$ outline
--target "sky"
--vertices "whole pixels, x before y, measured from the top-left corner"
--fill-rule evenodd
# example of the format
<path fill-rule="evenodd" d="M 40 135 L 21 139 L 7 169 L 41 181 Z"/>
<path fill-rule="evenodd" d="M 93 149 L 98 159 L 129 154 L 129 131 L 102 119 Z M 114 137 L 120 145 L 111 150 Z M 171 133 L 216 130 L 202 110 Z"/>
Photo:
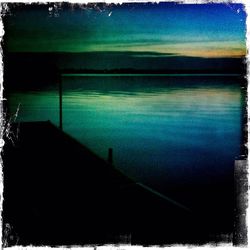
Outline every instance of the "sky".
<path fill-rule="evenodd" d="M 185 4 L 167 3 L 149 4 L 98 5 L 78 6 L 74 8 L 68 5 L 30 5 L 15 7 L 11 6 L 9 14 L 4 17 L 4 24 L 5 34 L 4 41 L 7 51 L 12 52 L 108 52 L 128 52 L 137 57 L 152 57 L 157 58 L 161 57 L 182 56 L 208 58 L 236 58 L 246 56 L 246 14 L 244 10 L 244 5 L 238 4 Z"/>

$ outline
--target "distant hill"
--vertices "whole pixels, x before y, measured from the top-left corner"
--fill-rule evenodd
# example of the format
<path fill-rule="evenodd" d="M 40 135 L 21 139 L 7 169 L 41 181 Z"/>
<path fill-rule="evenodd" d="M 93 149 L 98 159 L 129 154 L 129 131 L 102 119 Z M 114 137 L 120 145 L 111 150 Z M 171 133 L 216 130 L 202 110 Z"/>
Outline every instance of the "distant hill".
<path fill-rule="evenodd" d="M 191 73 L 208 73 L 231 73 L 240 74 L 244 75 L 246 71 L 246 67 L 244 58 L 209 58 L 187 57 L 166 54 L 165 56 L 152 53 L 128 52 L 90 52 L 86 53 L 4 53 L 4 80 L 5 88 L 18 87 L 23 88 L 24 86 L 29 87 L 35 85 L 36 87 L 54 84 L 58 81 L 58 77 L 61 72 L 74 73 L 152 73 L 172 73 L 176 74 Z"/>

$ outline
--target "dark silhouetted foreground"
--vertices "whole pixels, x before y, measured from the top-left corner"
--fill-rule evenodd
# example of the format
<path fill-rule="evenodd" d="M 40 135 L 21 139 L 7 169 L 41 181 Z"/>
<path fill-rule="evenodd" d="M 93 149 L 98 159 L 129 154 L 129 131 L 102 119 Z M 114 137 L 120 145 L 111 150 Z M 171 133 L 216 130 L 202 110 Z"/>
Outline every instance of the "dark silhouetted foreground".
<path fill-rule="evenodd" d="M 195 243 L 203 243 L 210 240 L 211 235 L 204 219 L 209 215 L 205 210 L 202 218 L 195 217 L 192 212 L 174 203 L 170 200 L 137 183 L 123 175 L 111 165 L 94 154 L 82 145 L 61 131 L 49 122 L 32 123 L 22 123 L 13 127 L 13 131 L 18 131 L 17 139 L 12 143 L 7 139 L 3 154 L 4 166 L 4 204 L 3 221 L 5 226 L 11 226 L 13 238 L 9 244 L 28 245 L 74 245 L 122 243 L 146 245 L 150 244 Z"/>

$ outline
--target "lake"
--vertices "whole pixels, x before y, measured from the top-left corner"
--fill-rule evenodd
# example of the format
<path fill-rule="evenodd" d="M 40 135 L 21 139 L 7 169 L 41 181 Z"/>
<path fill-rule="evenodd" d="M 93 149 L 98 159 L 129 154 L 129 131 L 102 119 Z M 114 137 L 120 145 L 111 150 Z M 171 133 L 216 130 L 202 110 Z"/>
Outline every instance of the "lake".
<path fill-rule="evenodd" d="M 138 182 L 143 183 L 162 193 L 172 196 L 187 206 L 193 207 L 197 199 L 205 206 L 211 202 L 213 196 L 218 195 L 216 201 L 229 201 L 232 191 L 234 160 L 240 155 L 243 141 L 243 118 L 245 98 L 244 88 L 242 84 L 243 80 L 235 76 L 198 76 L 191 75 L 173 76 L 117 75 L 100 76 L 90 75 L 86 76 L 76 75 L 62 77 L 63 93 L 63 130 L 88 147 L 97 154 L 107 160 L 108 148 L 113 148 L 113 158 L 114 166 Z M 58 92 L 56 88 L 52 87 L 36 91 L 14 92 L 9 96 L 9 105 L 12 115 L 16 110 L 19 103 L 20 105 L 17 121 L 28 121 L 49 120 L 58 126 L 59 121 Z M 204 190 L 205 197 L 200 197 L 199 191 Z"/>

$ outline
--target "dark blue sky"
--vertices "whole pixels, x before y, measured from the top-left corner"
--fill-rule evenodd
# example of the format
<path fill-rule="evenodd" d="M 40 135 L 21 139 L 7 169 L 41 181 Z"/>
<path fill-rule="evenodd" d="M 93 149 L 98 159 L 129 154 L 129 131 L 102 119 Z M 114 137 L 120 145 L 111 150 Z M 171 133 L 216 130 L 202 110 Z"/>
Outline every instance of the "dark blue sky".
<path fill-rule="evenodd" d="M 134 56 L 144 56 L 144 52 L 152 52 L 151 57 L 172 56 L 187 56 L 208 58 L 221 57 L 241 57 L 245 55 L 246 15 L 243 4 L 197 4 L 193 5 L 185 4 L 162 3 L 160 4 L 135 4 L 99 6 L 81 6 L 74 9 L 67 5 L 57 6 L 56 8 L 45 5 L 40 6 L 36 5 L 13 8 L 5 20 L 5 41 L 8 51 L 17 52 L 100 52 L 141 52 Z"/>

